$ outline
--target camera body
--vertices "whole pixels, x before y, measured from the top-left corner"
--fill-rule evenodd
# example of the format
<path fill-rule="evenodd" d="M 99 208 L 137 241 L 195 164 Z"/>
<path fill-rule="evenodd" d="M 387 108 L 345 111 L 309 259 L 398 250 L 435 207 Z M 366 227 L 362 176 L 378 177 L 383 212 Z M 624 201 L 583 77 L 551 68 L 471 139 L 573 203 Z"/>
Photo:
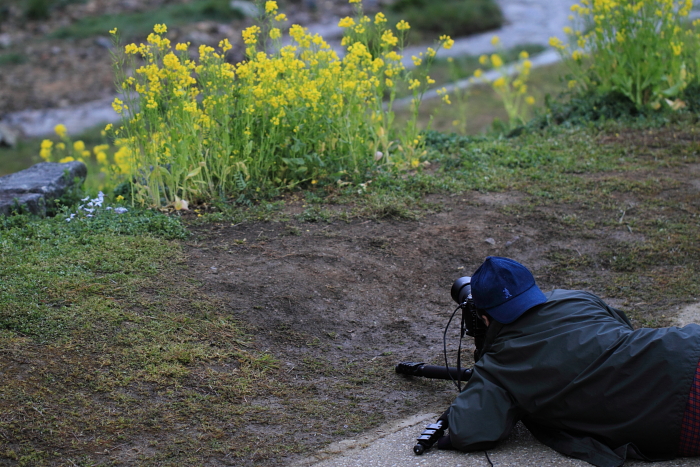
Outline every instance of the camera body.
<path fill-rule="evenodd" d="M 479 359 L 485 336 L 487 329 L 485 322 L 481 319 L 473 300 L 471 286 L 471 276 L 463 276 L 454 281 L 451 290 L 451 296 L 456 303 L 459 304 L 463 311 L 462 320 L 462 337 L 466 335 L 474 338 L 476 348 L 474 356 L 475 362 Z"/>

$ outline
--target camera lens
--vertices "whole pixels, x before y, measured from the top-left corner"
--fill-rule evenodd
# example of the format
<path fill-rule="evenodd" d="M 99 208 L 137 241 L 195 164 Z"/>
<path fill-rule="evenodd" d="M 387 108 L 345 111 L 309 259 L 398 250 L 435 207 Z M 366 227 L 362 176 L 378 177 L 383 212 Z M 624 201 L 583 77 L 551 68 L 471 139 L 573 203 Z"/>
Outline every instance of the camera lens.
<path fill-rule="evenodd" d="M 464 276 L 457 279 L 453 284 L 451 290 L 451 295 L 454 301 L 459 304 L 463 303 L 468 300 L 468 299 L 471 294 L 471 285 L 470 287 L 471 277 L 469 276 Z"/>

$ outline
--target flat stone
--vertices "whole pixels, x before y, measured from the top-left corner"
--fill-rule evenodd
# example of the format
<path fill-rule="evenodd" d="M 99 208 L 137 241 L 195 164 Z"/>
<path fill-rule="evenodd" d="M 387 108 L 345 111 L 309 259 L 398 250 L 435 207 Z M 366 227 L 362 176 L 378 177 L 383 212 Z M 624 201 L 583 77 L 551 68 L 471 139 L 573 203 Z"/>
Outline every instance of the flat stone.
<path fill-rule="evenodd" d="M 13 193 L 39 193 L 51 198 L 57 198 L 61 196 L 69 186 L 73 185 L 74 178 L 78 178 L 84 180 L 87 174 L 87 168 L 84 163 L 76 161 L 65 163 L 43 162 L 35 165 L 29 168 L 6 176 L 0 177 L 0 192 Z"/>
<path fill-rule="evenodd" d="M 29 168 L 0 178 L 0 214 L 8 215 L 19 205 L 25 206 L 31 212 L 42 216 L 46 214 L 46 206 L 53 204 L 55 199 L 61 198 L 67 190 L 74 186 L 76 178 L 81 185 L 87 174 L 87 168 L 84 163 L 77 161 L 65 163 L 44 162 L 37 164 Z"/>
<path fill-rule="evenodd" d="M 46 215 L 46 204 L 44 195 L 37 193 L 24 193 L 20 194 L 14 193 L 8 193 L 0 192 L 0 215 L 9 216 L 11 215 L 13 211 L 18 211 L 23 208 L 30 213 L 43 217 Z"/>

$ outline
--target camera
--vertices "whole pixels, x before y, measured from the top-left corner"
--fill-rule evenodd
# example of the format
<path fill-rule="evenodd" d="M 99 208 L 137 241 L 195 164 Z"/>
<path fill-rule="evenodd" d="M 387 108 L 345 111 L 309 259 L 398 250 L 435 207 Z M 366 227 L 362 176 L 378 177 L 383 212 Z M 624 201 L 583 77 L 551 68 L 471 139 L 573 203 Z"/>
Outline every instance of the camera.
<path fill-rule="evenodd" d="M 451 289 L 451 297 L 463 309 L 462 326 L 462 337 L 465 335 L 475 338 L 476 349 L 474 358 L 476 362 L 479 356 L 479 352 L 483 343 L 483 339 L 486 333 L 487 327 L 477 310 L 472 297 L 471 290 L 471 276 L 464 276 L 455 280 Z"/>

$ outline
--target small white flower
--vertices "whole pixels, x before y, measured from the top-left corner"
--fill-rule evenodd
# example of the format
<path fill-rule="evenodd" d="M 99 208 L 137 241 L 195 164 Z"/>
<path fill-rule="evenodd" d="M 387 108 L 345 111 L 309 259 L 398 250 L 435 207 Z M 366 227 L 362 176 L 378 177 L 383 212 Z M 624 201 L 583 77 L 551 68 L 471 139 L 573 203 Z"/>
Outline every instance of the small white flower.
<path fill-rule="evenodd" d="M 117 214 L 122 214 L 128 212 L 128 209 L 124 207 L 116 207 L 118 208 L 114 208 L 114 212 L 119 213 Z"/>

